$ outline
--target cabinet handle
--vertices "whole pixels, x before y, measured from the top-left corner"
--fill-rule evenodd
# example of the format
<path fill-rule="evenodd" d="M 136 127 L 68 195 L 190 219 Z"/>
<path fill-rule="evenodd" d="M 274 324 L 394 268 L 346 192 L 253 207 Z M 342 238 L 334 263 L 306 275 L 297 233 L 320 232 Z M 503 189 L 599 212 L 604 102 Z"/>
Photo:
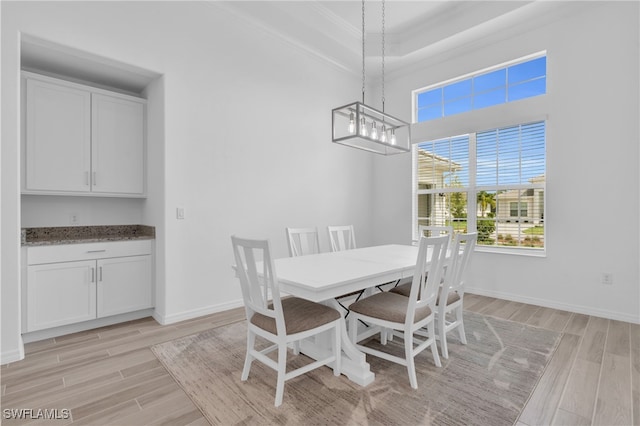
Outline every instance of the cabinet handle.
<path fill-rule="evenodd" d="M 92 178 L 93 182 L 93 186 L 97 186 L 97 185 L 96 181 L 97 182 L 96 178 L 97 172 L 95 171 L 93 171 L 93 175 Z"/>
<path fill-rule="evenodd" d="M 103 282 L 101 281 L 103 280 L 102 277 L 102 271 L 103 269 L 101 265 L 99 268 L 99 281 Z"/>
<path fill-rule="evenodd" d="M 98 253 L 104 252 L 108 251 L 105 249 L 99 249 L 97 250 L 88 250 L 87 253 Z"/>
<path fill-rule="evenodd" d="M 91 283 L 95 282 L 95 268 L 92 267 L 91 270 L 91 281 L 90 281 Z"/>

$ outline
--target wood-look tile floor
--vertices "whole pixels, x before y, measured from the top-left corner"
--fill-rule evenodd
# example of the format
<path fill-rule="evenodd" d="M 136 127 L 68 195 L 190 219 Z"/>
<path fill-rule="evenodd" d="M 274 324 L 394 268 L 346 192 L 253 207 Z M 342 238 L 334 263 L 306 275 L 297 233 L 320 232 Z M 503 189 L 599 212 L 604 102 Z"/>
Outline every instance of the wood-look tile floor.
<path fill-rule="evenodd" d="M 8 420 L 4 418 L 7 409 L 56 409 L 63 418 L 63 409 L 70 409 L 70 418 L 48 422 L 57 425 L 103 424 L 118 425 L 207 425 L 206 421 L 196 407 L 155 358 L 150 349 L 152 345 L 244 319 L 244 308 L 224 312 L 163 327 L 149 318 L 27 344 L 25 348 L 26 359 L 2 366 L 0 373 L 2 420 L 6 425 L 31 423 L 30 419 Z M 640 425 L 640 325 L 627 323 L 487 297 L 467 294 L 465 298 L 465 309 L 484 314 L 562 332 L 563 337 L 544 374 L 520 416 L 516 426 L 553 425 Z"/>

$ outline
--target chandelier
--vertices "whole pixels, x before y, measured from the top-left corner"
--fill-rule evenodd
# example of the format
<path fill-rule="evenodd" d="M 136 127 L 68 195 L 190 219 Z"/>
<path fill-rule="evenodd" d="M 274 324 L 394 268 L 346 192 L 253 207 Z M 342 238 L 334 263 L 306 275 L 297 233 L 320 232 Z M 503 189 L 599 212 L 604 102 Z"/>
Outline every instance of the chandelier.
<path fill-rule="evenodd" d="M 365 105 L 365 0 L 362 0 L 362 102 L 355 102 L 336 108 L 332 110 L 332 142 L 349 146 L 384 155 L 396 154 L 410 151 L 410 124 L 385 113 L 384 75 L 385 69 L 385 1 L 382 0 L 382 72 L 381 77 L 382 111 Z"/>

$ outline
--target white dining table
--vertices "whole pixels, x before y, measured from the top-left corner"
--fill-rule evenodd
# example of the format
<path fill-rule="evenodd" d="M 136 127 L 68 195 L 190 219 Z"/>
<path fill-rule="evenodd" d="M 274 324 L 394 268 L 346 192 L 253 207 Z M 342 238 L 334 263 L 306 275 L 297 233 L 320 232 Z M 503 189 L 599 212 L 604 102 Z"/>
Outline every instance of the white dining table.
<path fill-rule="evenodd" d="M 360 290 L 371 289 L 378 285 L 413 276 L 418 250 L 417 246 L 391 244 L 327 253 L 275 259 L 274 261 L 280 292 L 333 306 L 345 316 L 346 312 L 342 309 L 336 300 L 339 296 Z M 356 383 L 365 386 L 374 380 L 374 375 L 365 359 L 365 355 L 354 346 L 347 336 L 346 321 L 342 322 L 342 373 Z M 301 342 L 300 351 L 313 358 L 325 357 L 331 349 L 331 339 L 311 339 Z"/>

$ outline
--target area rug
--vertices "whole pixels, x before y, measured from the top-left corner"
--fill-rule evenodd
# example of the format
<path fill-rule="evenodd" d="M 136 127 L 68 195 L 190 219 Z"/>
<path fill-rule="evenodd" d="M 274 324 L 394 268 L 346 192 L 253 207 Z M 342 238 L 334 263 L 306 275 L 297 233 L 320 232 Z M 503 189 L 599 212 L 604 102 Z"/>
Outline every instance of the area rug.
<path fill-rule="evenodd" d="M 243 383 L 240 379 L 246 348 L 246 322 L 242 321 L 154 346 L 152 351 L 212 425 L 271 425 L 513 425 L 539 380 L 560 339 L 559 333 L 466 311 L 465 326 L 468 344 L 463 346 L 457 339 L 457 332 L 452 333 L 449 342 L 449 360 L 442 359 L 442 368 L 435 367 L 430 350 L 426 350 L 416 357 L 418 390 L 410 388 L 406 367 L 371 356 L 366 357 L 375 376 L 374 382 L 365 387 L 353 383 L 344 376 L 334 377 L 331 368 L 323 367 L 286 382 L 283 403 L 278 409 L 274 407 L 276 372 L 258 362 L 254 361 L 248 380 Z M 294 355 L 290 350 L 288 358 L 288 370 L 309 362 L 304 355 Z M 403 353 L 401 339 L 394 339 L 387 348 Z M 380 345 L 377 340 L 371 339 L 369 345 Z"/>

